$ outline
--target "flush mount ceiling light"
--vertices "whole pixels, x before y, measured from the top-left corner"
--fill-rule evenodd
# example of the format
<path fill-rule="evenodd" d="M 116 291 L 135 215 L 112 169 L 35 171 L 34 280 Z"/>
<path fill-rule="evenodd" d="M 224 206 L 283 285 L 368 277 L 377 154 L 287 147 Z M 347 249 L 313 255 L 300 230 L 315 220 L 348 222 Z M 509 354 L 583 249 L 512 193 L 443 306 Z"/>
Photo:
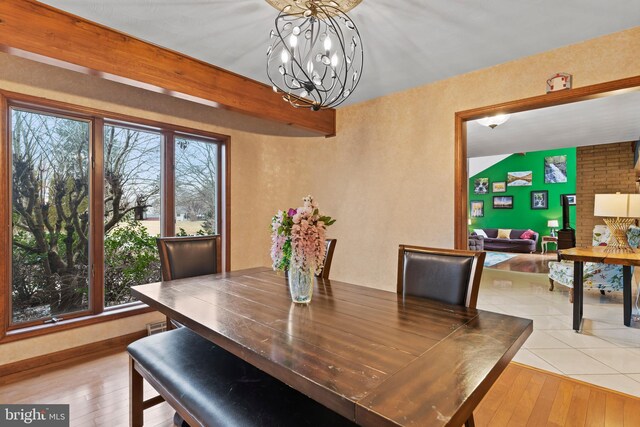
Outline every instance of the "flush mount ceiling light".
<path fill-rule="evenodd" d="M 492 129 L 506 122 L 510 118 L 510 114 L 503 114 L 494 116 L 482 118 L 477 120 L 477 123 L 484 126 L 489 127 Z"/>
<path fill-rule="evenodd" d="M 270 35 L 271 40 L 267 52 L 267 74 L 276 92 L 284 92 L 283 99 L 295 107 L 308 107 L 315 111 L 326 108 L 333 108 L 345 101 L 353 92 L 361 77 L 363 65 L 363 52 L 361 39 L 356 24 L 345 14 L 363 0 L 265 0 L 280 12 L 275 21 L 275 28 Z"/>

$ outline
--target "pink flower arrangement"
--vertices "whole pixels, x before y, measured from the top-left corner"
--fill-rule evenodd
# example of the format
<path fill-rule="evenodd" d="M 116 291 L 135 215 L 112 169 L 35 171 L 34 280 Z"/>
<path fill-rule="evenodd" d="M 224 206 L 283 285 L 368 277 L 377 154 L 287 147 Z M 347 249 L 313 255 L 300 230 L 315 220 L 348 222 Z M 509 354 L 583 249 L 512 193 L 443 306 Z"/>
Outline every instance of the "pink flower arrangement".
<path fill-rule="evenodd" d="M 326 227 L 331 225 L 336 221 L 330 217 L 320 215 L 318 207 L 310 195 L 303 199 L 303 206 L 296 209 L 291 208 L 286 212 L 279 210 L 272 219 L 271 228 L 271 236 L 272 240 L 271 255 L 274 270 L 283 270 L 290 267 L 307 270 L 312 269 L 317 275 L 322 271 L 326 248 L 325 242 L 326 234 Z"/>

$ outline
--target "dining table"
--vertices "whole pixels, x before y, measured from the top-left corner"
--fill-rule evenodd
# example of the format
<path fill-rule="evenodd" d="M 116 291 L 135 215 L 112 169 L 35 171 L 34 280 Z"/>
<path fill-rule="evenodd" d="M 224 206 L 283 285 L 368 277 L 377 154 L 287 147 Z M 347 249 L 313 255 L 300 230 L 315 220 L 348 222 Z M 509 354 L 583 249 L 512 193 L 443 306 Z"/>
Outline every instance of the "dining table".
<path fill-rule="evenodd" d="M 419 297 L 405 296 L 391 291 L 317 277 L 311 302 L 305 305 L 291 302 L 286 275 L 264 267 L 237 271 L 134 286 L 131 291 L 134 297 L 186 326 L 205 338 L 345 417 L 362 426 L 460 426 L 472 415 L 473 411 L 531 333 L 533 320 L 461 306 L 451 305 Z M 395 289 L 395 282 L 387 287 Z"/>

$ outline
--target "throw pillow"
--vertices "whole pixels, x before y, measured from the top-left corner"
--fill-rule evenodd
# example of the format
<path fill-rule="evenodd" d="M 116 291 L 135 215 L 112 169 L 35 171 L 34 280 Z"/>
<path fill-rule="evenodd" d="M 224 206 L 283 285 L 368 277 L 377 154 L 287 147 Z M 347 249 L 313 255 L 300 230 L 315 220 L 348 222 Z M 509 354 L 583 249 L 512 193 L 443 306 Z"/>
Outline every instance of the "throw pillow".
<path fill-rule="evenodd" d="M 511 239 L 510 238 L 511 229 L 498 229 L 498 233 L 497 238 L 507 239 Z"/>
<path fill-rule="evenodd" d="M 486 238 L 488 237 L 486 233 L 483 229 L 474 229 L 474 233 L 479 236 L 485 237 Z"/>
<path fill-rule="evenodd" d="M 533 230 L 529 229 L 527 230 L 521 234 L 520 239 L 533 239 L 535 233 Z"/>

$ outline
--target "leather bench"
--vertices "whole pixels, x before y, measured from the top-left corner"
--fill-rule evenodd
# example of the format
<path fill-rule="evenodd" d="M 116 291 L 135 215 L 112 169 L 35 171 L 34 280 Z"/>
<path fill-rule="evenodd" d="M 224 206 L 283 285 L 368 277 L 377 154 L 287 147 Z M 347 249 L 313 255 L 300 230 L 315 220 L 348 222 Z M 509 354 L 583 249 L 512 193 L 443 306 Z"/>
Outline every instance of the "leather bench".
<path fill-rule="evenodd" d="M 130 384 L 131 426 L 143 426 L 143 410 L 166 400 L 190 426 L 354 426 L 355 424 L 209 341 L 187 328 L 181 328 L 139 339 L 127 347 L 130 357 Z M 143 377 L 159 392 L 160 397 L 143 401 L 142 384 Z"/>

